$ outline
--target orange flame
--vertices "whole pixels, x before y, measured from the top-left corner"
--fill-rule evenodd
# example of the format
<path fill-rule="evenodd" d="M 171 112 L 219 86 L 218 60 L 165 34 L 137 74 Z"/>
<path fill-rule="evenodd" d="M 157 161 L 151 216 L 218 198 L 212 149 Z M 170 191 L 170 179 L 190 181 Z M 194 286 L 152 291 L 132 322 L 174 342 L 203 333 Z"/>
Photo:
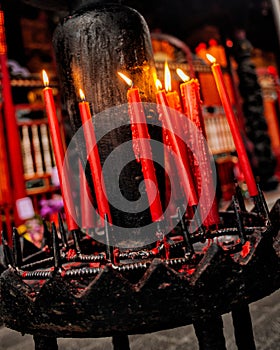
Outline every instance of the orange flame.
<path fill-rule="evenodd" d="M 164 73 L 164 77 L 165 89 L 167 92 L 171 92 L 172 90 L 171 79 L 171 75 L 169 67 L 167 62 L 165 62 Z"/>
<path fill-rule="evenodd" d="M 49 86 L 49 79 L 47 74 L 45 70 L 43 70 L 42 73 L 44 86 L 47 87 Z"/>
<path fill-rule="evenodd" d="M 216 58 L 211 55 L 207 53 L 206 56 L 207 58 L 210 62 L 211 63 L 213 64 L 216 63 Z"/>
<path fill-rule="evenodd" d="M 131 88 L 133 85 L 133 84 L 132 80 L 127 77 L 127 76 L 120 72 L 118 72 L 118 74 Z"/>
<path fill-rule="evenodd" d="M 185 82 L 189 81 L 190 79 L 190 77 L 184 73 L 181 69 L 177 68 L 176 71 L 176 72 L 181 79 Z"/>
<path fill-rule="evenodd" d="M 86 97 L 85 99 L 85 95 L 82 89 L 79 89 L 80 100 L 81 99 L 83 101 L 85 101 Z"/>
<path fill-rule="evenodd" d="M 156 81 L 156 87 L 158 91 L 161 90 L 162 90 L 162 84 L 160 80 L 158 78 Z"/>

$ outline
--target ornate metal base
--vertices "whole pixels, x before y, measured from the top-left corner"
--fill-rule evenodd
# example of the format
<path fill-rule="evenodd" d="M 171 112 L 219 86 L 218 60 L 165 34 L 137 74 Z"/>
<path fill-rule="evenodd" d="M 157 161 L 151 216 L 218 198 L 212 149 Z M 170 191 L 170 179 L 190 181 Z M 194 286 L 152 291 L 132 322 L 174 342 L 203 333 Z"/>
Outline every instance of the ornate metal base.
<path fill-rule="evenodd" d="M 68 262 L 62 257 L 59 265 L 54 239 L 54 257 L 40 263 L 45 268 L 40 268 L 36 263 L 19 268 L 11 266 L 1 274 L 1 313 L 6 326 L 24 333 L 34 334 L 36 349 L 50 349 L 49 342 L 53 342 L 52 349 L 56 346 L 55 337 L 98 337 L 113 336 L 114 349 L 130 349 L 126 335 L 152 332 L 194 323 L 201 349 L 225 349 L 220 315 L 232 311 L 237 341 L 239 349 L 254 349 L 254 345 L 248 304 L 270 294 L 279 288 L 280 222 L 279 218 L 280 202 L 278 201 L 270 212 L 266 225 L 254 226 L 254 219 L 259 225 L 259 218 L 253 213 L 247 213 L 245 223 L 251 222 L 251 226 L 244 226 L 245 238 L 244 244 L 235 250 L 230 245 L 236 239 L 237 231 L 226 227 L 210 232 L 214 239 L 206 244 L 194 243 L 194 255 L 166 258 L 158 257 L 114 264 L 107 261 L 99 263 L 103 254 L 68 257 Z M 231 211 L 220 214 L 224 221 L 232 223 L 236 215 Z M 246 329 L 247 340 L 243 339 L 242 329 Z M 127 258 L 130 252 L 119 254 Z M 243 327 L 240 326 L 240 313 L 242 317 Z M 54 267 L 47 266 L 49 260 Z M 205 322 L 212 327 L 205 327 Z"/>

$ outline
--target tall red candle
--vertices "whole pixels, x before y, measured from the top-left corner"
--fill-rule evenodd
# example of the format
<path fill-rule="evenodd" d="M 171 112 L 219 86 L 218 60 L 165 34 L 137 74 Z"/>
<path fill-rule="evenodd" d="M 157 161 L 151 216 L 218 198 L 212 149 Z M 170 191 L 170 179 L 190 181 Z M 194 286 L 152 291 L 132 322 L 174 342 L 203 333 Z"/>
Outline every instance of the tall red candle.
<path fill-rule="evenodd" d="M 90 110 L 89 103 L 85 101 L 85 97 L 82 90 L 80 88 L 80 96 L 82 101 L 79 104 L 79 108 L 82 121 L 83 125 L 83 129 L 85 138 L 86 147 L 88 155 L 88 159 L 92 176 L 96 198 L 98 210 L 102 222 L 106 214 L 108 218 L 108 222 L 112 224 L 112 219 L 110 211 L 109 203 L 107 197 L 104 180 L 99 153 L 96 141 L 95 132 L 94 127 L 92 123 L 92 118 Z"/>
<path fill-rule="evenodd" d="M 165 91 L 163 90 L 158 90 L 156 94 L 156 102 L 157 100 L 159 114 L 162 121 L 162 125 L 166 133 L 172 149 L 176 156 L 175 162 L 181 183 L 186 196 L 188 200 L 190 206 L 194 206 L 198 204 L 198 199 L 197 194 L 193 180 L 191 170 L 186 155 L 184 154 L 184 150 L 180 147 L 174 131 L 174 128 L 172 122 L 172 116 L 169 107 Z"/>
<path fill-rule="evenodd" d="M 61 189 L 64 205 L 67 225 L 69 230 L 76 230 L 79 228 L 76 222 L 75 213 L 75 209 L 73 201 L 69 179 L 63 168 L 63 164 L 65 155 L 63 144 L 60 132 L 60 129 L 56 112 L 52 90 L 49 86 L 49 82 L 48 77 L 45 71 L 43 71 L 43 79 L 45 87 L 43 90 L 43 93 L 48 120 L 50 132 L 58 173 Z"/>
<path fill-rule="evenodd" d="M 89 229 L 94 228 L 95 224 L 94 219 L 94 209 L 92 203 L 92 197 L 91 195 L 89 186 L 86 179 L 84 170 L 82 165 L 80 161 L 79 164 L 80 186 L 80 207 L 81 223 L 81 227 L 85 229 Z"/>
<path fill-rule="evenodd" d="M 252 170 L 241 135 L 239 126 L 236 118 L 234 114 L 230 100 L 226 88 L 221 68 L 214 57 L 208 54 L 207 55 L 208 60 L 212 63 L 211 67 L 220 98 L 227 118 L 230 129 L 232 134 L 241 168 L 247 185 L 250 196 L 253 197 L 258 195 L 258 191 L 255 179 Z"/>
<path fill-rule="evenodd" d="M 21 151 L 20 138 L 12 95 L 10 77 L 8 67 L 7 51 L 4 20 L 4 12 L 0 10 L 0 55 L 1 77 L 2 96 L 5 125 L 7 136 L 7 141 L 8 145 L 10 166 L 12 185 L 9 192 L 13 194 L 13 199 L 16 203 L 15 217 L 16 225 L 22 224 L 21 216 L 17 204 L 18 200 L 25 198 L 26 194 L 23 163 Z M 12 240 L 11 236 L 11 232 L 9 232 L 8 243 L 11 244 Z M 10 228 L 7 229 L 10 231 Z"/>
<path fill-rule="evenodd" d="M 135 155 L 140 158 L 144 180 L 146 186 L 146 190 L 149 203 L 152 220 L 154 223 L 163 219 L 163 212 L 162 208 L 157 180 L 153 160 L 151 147 L 148 141 L 150 138 L 144 112 L 139 93 L 139 89 L 136 87 L 132 87 L 132 81 L 124 75 L 122 73 L 118 73 L 131 87 L 128 89 L 127 96 L 129 107 L 129 112 L 131 120 L 132 129 L 132 133 L 136 134 L 138 138 L 138 146 L 137 146 L 139 153 Z M 156 193 L 154 195 L 154 189 L 156 189 Z"/>
<path fill-rule="evenodd" d="M 217 225 L 220 221 L 217 202 L 216 199 L 211 204 L 210 202 L 211 198 L 210 191 L 215 191 L 213 184 L 213 176 L 208 151 L 205 147 L 203 138 L 197 137 L 199 132 L 201 132 L 206 140 L 206 134 L 201 105 L 200 95 L 199 91 L 200 87 L 199 83 L 197 79 L 191 79 L 181 70 L 177 68 L 177 73 L 184 82 L 180 86 L 182 100 L 184 112 L 187 118 L 188 118 L 194 123 L 197 128 L 195 135 L 190 135 L 190 141 L 194 150 L 200 153 L 201 161 L 199 165 L 192 154 L 191 154 L 194 176 L 197 189 L 201 195 L 201 191 L 202 175 L 205 186 L 203 198 L 201 200 L 201 211 L 207 211 L 207 215 L 204 221 L 205 226 Z"/>

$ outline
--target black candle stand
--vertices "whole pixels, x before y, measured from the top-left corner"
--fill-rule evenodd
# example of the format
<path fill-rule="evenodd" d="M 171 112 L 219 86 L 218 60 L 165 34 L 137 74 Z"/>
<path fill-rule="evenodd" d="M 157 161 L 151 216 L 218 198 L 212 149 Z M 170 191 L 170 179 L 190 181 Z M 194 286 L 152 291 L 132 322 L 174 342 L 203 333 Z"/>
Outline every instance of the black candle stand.
<path fill-rule="evenodd" d="M 56 227 L 52 224 L 52 237 L 50 250 L 44 249 L 44 255 L 31 263 L 28 257 L 23 260 L 17 246 L 17 233 L 14 229 L 14 249 L 12 254 L 5 243 L 5 233 L 3 238 L 5 257 L 9 267 L 1 274 L 1 314 L 6 326 L 22 333 L 28 333 L 34 335 L 35 349 L 57 349 L 56 338 L 63 337 L 103 337 L 112 336 L 115 349 L 129 349 L 129 345 L 127 335 L 152 332 L 190 324 L 194 325 L 201 349 L 225 349 L 225 342 L 222 330 L 221 314 L 232 312 L 238 349 L 255 349 L 248 304 L 268 295 L 279 288 L 279 256 L 280 200 L 277 201 L 269 213 L 266 209 L 266 203 L 260 194 L 253 211 L 247 212 L 243 203 L 235 199 L 227 211 L 220 213 L 222 225 L 214 230 L 207 230 L 203 236 L 198 231 L 192 234 L 186 233 L 187 223 L 183 220 L 179 221 L 174 232 L 169 234 L 167 239 L 157 242 L 155 246 L 146 247 L 139 250 L 111 251 L 112 261 L 108 259 L 108 248 L 101 246 L 87 249 L 87 255 L 83 251 L 88 246 L 94 247 L 93 240 L 86 237 L 79 237 L 81 253 L 77 254 L 77 241 L 70 241 L 65 247 L 65 240 L 58 240 Z M 170 256 L 166 260 L 166 250 Z"/>

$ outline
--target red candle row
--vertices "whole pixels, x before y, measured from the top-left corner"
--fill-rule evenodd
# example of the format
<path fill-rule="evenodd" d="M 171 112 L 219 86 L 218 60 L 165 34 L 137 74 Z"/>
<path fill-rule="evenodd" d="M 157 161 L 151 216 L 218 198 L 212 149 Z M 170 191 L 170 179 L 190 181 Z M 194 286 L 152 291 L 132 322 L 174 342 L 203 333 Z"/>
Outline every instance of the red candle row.
<path fill-rule="evenodd" d="M 64 166 L 65 156 L 62 139 L 60 133 L 58 120 L 53 96 L 52 89 L 48 87 L 49 83 L 48 77 L 45 71 L 43 71 L 43 78 L 45 87 L 43 92 L 50 131 L 59 178 L 64 205 L 67 225 L 70 231 L 78 229 L 77 220 L 75 213 L 75 208 L 71 191 L 71 187 L 69 182 L 69 178 L 66 170 L 68 166 Z M 80 113 L 84 128 L 84 133 L 89 164 L 94 185 L 97 204 L 99 214 L 102 222 L 106 214 L 109 222 L 112 223 L 111 215 L 106 193 L 99 154 L 96 142 L 94 127 L 91 121 L 91 115 L 88 102 L 86 102 L 82 91 L 80 90 L 81 101 L 79 104 Z M 93 216 L 92 207 L 88 200 L 83 207 L 82 218 L 85 222 L 81 224 L 88 226 L 90 223 L 88 218 Z M 85 183 L 83 176 L 80 182 L 84 187 Z M 87 188 L 81 188 L 81 191 L 87 191 Z"/>
<path fill-rule="evenodd" d="M 186 153 L 186 148 L 183 141 L 175 135 L 174 131 L 180 127 L 180 115 L 177 113 L 175 117 L 172 110 L 165 107 L 171 107 L 174 111 L 181 112 L 180 100 L 178 94 L 171 90 L 171 79 L 170 72 L 166 63 L 165 68 L 165 91 L 159 88 L 156 96 L 160 117 L 162 121 L 164 140 L 167 139 L 170 147 L 176 155 L 176 165 L 179 176 L 185 195 L 188 199 L 190 206 L 197 206 L 202 175 L 208 177 L 209 183 L 212 183 L 212 176 L 209 157 L 206 149 L 204 143 L 197 144 L 196 140 L 192 140 L 193 149 L 202 153 L 199 159 L 203 159 L 203 164 L 198 164 L 199 172 L 195 167 L 192 174 L 188 157 Z M 249 194 L 253 197 L 258 195 L 258 190 L 241 136 L 237 121 L 234 114 L 225 86 L 220 66 L 214 61 L 212 65 L 212 70 L 218 90 L 234 140 L 240 163 L 248 188 Z M 176 71 L 185 82 L 180 85 L 182 99 L 185 113 L 195 124 L 198 129 L 206 136 L 201 107 L 199 92 L 199 82 L 195 79 L 190 80 L 185 76 L 182 77 L 182 71 Z M 217 204 L 215 199 L 213 203 L 207 203 L 207 198 L 210 198 L 209 191 L 215 191 L 207 186 L 204 201 L 208 215 L 204 222 L 206 226 L 220 223 Z M 132 110 L 131 104 L 132 96 L 135 96 L 135 101 L 140 102 L 138 88 L 129 88 L 128 95 L 129 108 Z M 144 170 L 142 165 L 144 178 L 148 178 Z M 149 199 L 149 191 L 147 187 L 147 194 Z M 150 207 L 155 204 L 150 202 Z M 189 157 L 193 158 L 193 154 Z M 193 179 L 193 174 L 196 180 Z M 202 204 L 202 211 L 204 209 Z"/>
<path fill-rule="evenodd" d="M 191 169 L 188 152 L 183 140 L 175 136 L 180 127 L 181 115 L 177 113 L 174 118 L 173 110 L 181 113 L 180 99 L 177 93 L 171 91 L 171 83 L 170 72 L 166 64 L 165 68 L 166 86 L 166 92 L 159 88 L 156 97 L 164 134 L 172 150 L 176 155 L 175 162 L 181 184 L 185 195 L 188 199 L 190 206 L 196 206 L 199 201 L 199 177 L 195 168 Z M 118 74 L 130 85 L 127 95 L 130 115 L 134 149 L 136 156 L 141 163 L 152 219 L 155 222 L 163 219 L 163 211 L 157 181 L 149 139 L 150 138 L 143 108 L 141 102 L 138 87 L 133 87 L 132 81 L 121 73 Z M 110 223 L 112 223 L 109 205 L 107 198 L 99 155 L 96 143 L 94 128 L 91 122 L 91 116 L 88 102 L 86 102 L 82 91 L 79 107 L 83 125 L 87 124 L 84 132 L 90 167 L 93 179 L 99 215 L 103 219 L 106 214 Z M 67 223 L 70 230 L 77 229 L 74 206 L 68 178 L 63 173 L 64 152 L 62 143 L 52 94 L 52 90 L 48 86 L 48 80 L 45 73 L 45 83 L 44 96 L 54 150 L 64 201 Z M 233 137 L 241 166 L 246 180 L 249 192 L 252 197 L 258 195 L 258 190 L 236 120 L 226 90 L 220 66 L 213 60 L 212 65 L 213 74 Z M 205 136 L 205 130 L 201 110 L 201 104 L 199 94 L 199 85 L 196 79 L 188 80 L 181 70 L 176 71 L 185 82 L 180 85 L 182 99 L 185 113 Z M 215 202 L 211 208 L 208 217 L 205 221 L 206 225 L 219 224 L 218 210 Z M 195 149 L 207 154 L 201 144 L 197 144 L 192 140 Z M 199 165 L 201 172 L 209 170 L 204 168 Z"/>

